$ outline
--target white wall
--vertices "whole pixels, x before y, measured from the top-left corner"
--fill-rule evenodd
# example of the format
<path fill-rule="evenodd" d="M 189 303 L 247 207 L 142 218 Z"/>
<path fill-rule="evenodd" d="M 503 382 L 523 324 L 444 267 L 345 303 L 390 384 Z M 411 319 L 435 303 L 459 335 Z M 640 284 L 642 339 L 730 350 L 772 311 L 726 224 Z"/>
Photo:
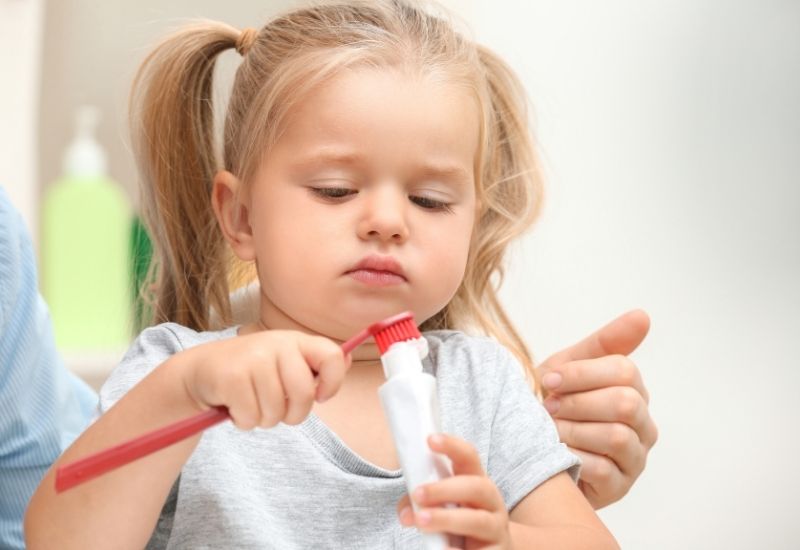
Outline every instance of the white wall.
<path fill-rule="evenodd" d="M 576 340 L 628 308 L 643 307 L 652 315 L 652 333 L 635 356 L 652 396 L 652 412 L 660 428 L 660 440 L 639 483 L 624 500 L 601 514 L 625 548 L 672 549 L 797 548 L 800 543 L 796 498 L 800 483 L 797 467 L 800 369 L 796 348 L 800 338 L 800 5 L 792 1 L 652 0 L 494 2 L 478 2 L 474 20 L 480 38 L 509 59 L 523 76 L 534 104 L 550 177 L 548 202 L 541 222 L 519 247 L 503 296 L 540 358 Z"/>
<path fill-rule="evenodd" d="M 12 201 L 27 221 L 34 239 L 38 230 L 37 144 L 36 125 L 38 112 L 42 21 L 43 17 L 43 0 L 0 0 L 0 73 L 3 82 L 0 86 L 0 164 L 3 168 L 0 174 L 0 186 L 6 189 Z"/>

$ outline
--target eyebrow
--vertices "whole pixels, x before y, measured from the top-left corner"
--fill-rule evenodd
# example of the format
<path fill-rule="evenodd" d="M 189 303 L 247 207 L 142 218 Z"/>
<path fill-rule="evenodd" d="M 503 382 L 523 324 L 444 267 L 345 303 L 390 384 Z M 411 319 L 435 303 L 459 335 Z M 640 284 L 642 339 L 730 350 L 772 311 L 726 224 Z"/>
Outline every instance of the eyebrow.
<path fill-rule="evenodd" d="M 450 164 L 429 164 L 421 167 L 419 172 L 427 176 L 442 177 L 442 178 L 460 183 L 466 183 L 470 182 L 474 175 L 469 171 L 458 165 Z"/>
<path fill-rule="evenodd" d="M 351 165 L 365 164 L 368 158 L 362 154 L 340 151 L 321 150 L 295 159 L 295 165 L 320 165 L 324 164 Z M 470 182 L 473 177 L 472 172 L 457 164 L 429 162 L 416 167 L 416 173 L 429 177 L 440 177 L 460 183 Z"/>
<path fill-rule="evenodd" d="M 351 165 L 365 162 L 366 158 L 362 155 L 355 153 L 341 152 L 325 150 L 320 150 L 295 159 L 294 163 L 300 165 L 307 165 L 326 164 L 330 163 L 334 164 Z"/>

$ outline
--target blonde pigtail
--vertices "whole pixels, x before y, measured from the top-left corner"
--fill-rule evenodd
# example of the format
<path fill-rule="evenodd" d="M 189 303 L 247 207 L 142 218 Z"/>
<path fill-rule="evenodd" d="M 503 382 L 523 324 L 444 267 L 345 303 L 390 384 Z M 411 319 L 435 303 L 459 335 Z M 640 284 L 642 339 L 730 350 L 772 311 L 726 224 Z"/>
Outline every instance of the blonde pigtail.
<path fill-rule="evenodd" d="M 131 98 L 130 115 L 133 143 L 143 190 L 143 214 L 154 245 L 149 281 L 152 323 L 173 321 L 198 330 L 208 328 L 209 305 L 226 316 L 229 312 L 228 287 L 225 272 L 226 247 L 212 210 L 210 196 L 213 179 L 219 163 L 215 150 L 212 97 L 212 78 L 216 58 L 221 52 L 236 46 L 240 33 L 234 27 L 211 21 L 200 21 L 184 28 L 164 40 L 145 60 L 135 78 Z"/>
<path fill-rule="evenodd" d="M 504 271 L 503 260 L 509 244 L 532 226 L 540 212 L 543 195 L 543 180 L 540 166 L 529 130 L 526 95 L 521 84 L 507 64 L 491 51 L 481 46 L 477 46 L 478 57 L 483 68 L 486 83 L 484 145 L 477 189 L 480 209 L 473 237 L 471 256 L 462 286 L 448 309 L 453 309 L 446 316 L 453 320 L 467 319 L 510 349 L 520 361 L 533 382 L 538 386 L 533 356 L 506 313 L 498 297 L 498 290 L 502 282 Z"/>

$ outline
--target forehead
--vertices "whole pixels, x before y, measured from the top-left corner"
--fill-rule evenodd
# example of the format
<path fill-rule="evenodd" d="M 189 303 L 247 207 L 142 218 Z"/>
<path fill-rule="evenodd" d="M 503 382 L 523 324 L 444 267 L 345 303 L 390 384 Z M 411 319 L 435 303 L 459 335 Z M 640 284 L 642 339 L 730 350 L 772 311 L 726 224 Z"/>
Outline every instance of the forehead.
<path fill-rule="evenodd" d="M 442 79 L 436 79 L 391 68 L 359 68 L 344 71 L 317 87 L 289 110 L 283 132 L 273 148 L 274 153 L 296 155 L 313 150 L 335 150 L 341 153 L 378 158 L 385 163 L 417 161 L 441 165 L 458 165 L 472 173 L 479 145 L 480 119 L 476 98 L 463 87 Z"/>

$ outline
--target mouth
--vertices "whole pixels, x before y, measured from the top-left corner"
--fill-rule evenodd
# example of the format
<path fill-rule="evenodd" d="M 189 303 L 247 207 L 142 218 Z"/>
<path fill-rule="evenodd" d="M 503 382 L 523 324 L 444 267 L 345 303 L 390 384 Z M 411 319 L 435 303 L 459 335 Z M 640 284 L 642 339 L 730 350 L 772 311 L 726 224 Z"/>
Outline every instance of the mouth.
<path fill-rule="evenodd" d="M 364 258 L 345 274 L 364 284 L 371 286 L 387 286 L 401 284 L 407 281 L 404 271 L 400 263 L 390 256 L 384 256 L 372 255 Z"/>

